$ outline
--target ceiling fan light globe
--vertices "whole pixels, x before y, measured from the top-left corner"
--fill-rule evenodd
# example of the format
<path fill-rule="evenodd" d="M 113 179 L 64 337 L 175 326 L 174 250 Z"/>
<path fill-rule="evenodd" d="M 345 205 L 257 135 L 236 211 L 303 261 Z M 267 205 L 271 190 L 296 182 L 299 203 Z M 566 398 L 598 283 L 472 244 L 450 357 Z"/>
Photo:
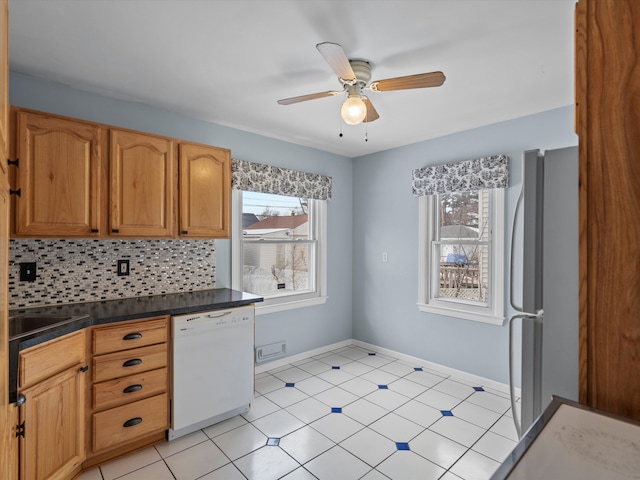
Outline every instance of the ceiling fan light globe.
<path fill-rule="evenodd" d="M 341 117 L 348 125 L 356 125 L 361 123 L 365 119 L 367 111 L 364 101 L 358 96 L 349 96 L 346 101 L 342 104 L 341 111 Z"/>

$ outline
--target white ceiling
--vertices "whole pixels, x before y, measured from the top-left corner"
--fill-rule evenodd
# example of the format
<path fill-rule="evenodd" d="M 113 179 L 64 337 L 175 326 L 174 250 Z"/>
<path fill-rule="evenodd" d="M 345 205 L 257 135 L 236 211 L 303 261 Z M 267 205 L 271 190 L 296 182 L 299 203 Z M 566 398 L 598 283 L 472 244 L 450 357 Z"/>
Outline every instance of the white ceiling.
<path fill-rule="evenodd" d="M 46 78 L 87 91 L 164 108 L 192 117 L 351 157 L 358 156 L 567 105 L 573 104 L 573 13 L 575 0 L 126 0 L 10 0 L 10 70 Z M 325 40 L 341 44 L 349 58 L 364 58 L 374 63 L 373 80 L 440 70 L 448 77 L 443 87 L 389 92 L 371 92 L 369 96 L 381 118 L 366 125 L 346 126 L 339 117 L 342 95 L 286 106 L 276 104 L 278 99 L 341 88 L 336 76 L 314 46 Z"/>

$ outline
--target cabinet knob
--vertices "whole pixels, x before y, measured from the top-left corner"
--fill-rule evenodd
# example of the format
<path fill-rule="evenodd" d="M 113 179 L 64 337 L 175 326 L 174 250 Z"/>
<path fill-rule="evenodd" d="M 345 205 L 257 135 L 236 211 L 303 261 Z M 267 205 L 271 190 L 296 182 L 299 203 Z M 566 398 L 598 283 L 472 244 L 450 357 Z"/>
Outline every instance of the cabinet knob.
<path fill-rule="evenodd" d="M 24 405 L 26 401 L 26 396 L 20 393 L 17 395 L 17 399 L 15 403 L 14 404 L 15 407 L 18 407 Z"/>
<path fill-rule="evenodd" d="M 188 233 L 188 231 L 187 230 L 183 230 L 181 233 L 184 235 L 187 235 Z"/>
<path fill-rule="evenodd" d="M 142 388 L 143 388 L 141 384 L 133 384 L 135 385 L 131 385 L 123 389 L 123 393 L 133 393 L 142 390 Z"/>
<path fill-rule="evenodd" d="M 88 371 L 89 370 L 89 366 L 87 365 L 84 366 L 79 369 L 80 372 L 84 373 Z"/>
<path fill-rule="evenodd" d="M 123 367 L 127 367 L 136 366 L 142 364 L 142 359 L 136 358 L 137 359 L 132 359 L 128 360 L 123 363 Z"/>
<path fill-rule="evenodd" d="M 125 335 L 123 338 L 123 340 L 133 340 L 142 338 L 142 333 L 136 332 L 132 333 L 130 333 Z"/>
<path fill-rule="evenodd" d="M 142 422 L 142 418 L 140 417 L 135 417 L 133 418 L 132 418 L 123 423 L 123 427 L 128 428 L 126 427 L 131 427 L 139 424 Z"/>
<path fill-rule="evenodd" d="M 119 229 L 112 229 L 112 233 L 119 233 Z"/>

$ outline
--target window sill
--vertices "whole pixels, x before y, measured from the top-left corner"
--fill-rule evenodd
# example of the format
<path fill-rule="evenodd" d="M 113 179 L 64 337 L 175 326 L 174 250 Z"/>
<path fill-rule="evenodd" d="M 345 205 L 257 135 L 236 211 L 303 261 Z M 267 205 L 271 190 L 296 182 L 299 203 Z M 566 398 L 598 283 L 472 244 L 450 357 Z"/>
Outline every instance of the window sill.
<path fill-rule="evenodd" d="M 485 313 L 447 307 L 418 303 L 418 309 L 422 312 L 432 313 L 445 316 L 491 324 L 500 326 L 504 325 L 504 316 L 497 316 L 491 312 Z"/>
<path fill-rule="evenodd" d="M 324 304 L 327 300 L 328 296 L 321 296 L 302 300 L 289 301 L 269 304 L 256 304 L 255 310 L 255 314 L 259 315 L 272 313 L 300 308 L 316 305 Z"/>

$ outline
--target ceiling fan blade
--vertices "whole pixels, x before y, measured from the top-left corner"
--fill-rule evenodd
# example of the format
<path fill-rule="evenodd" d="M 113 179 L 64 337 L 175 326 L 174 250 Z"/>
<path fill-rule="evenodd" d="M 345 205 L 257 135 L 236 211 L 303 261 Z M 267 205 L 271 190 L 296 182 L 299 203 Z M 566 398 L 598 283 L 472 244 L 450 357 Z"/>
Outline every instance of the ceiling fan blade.
<path fill-rule="evenodd" d="M 413 75 L 386 79 L 372 82 L 369 87 L 371 90 L 378 91 L 389 91 L 420 88 L 433 87 L 441 86 L 444 82 L 446 78 L 441 71 Z"/>
<path fill-rule="evenodd" d="M 339 91 L 328 91 L 326 92 L 322 92 L 293 97 L 288 98 L 279 100 L 276 102 L 281 105 L 288 105 L 306 101 L 321 98 L 338 95 L 343 92 Z"/>
<path fill-rule="evenodd" d="M 316 47 L 320 53 L 331 67 L 338 77 L 346 83 L 351 83 L 356 81 L 356 76 L 350 64 L 348 59 L 341 46 L 337 44 L 328 42 L 316 44 Z"/>
<path fill-rule="evenodd" d="M 363 122 L 371 122 L 377 120 L 379 117 L 379 115 L 375 108 L 371 102 L 368 98 L 369 97 L 364 97 L 362 98 L 366 106 L 367 111 L 366 116 Z"/>

